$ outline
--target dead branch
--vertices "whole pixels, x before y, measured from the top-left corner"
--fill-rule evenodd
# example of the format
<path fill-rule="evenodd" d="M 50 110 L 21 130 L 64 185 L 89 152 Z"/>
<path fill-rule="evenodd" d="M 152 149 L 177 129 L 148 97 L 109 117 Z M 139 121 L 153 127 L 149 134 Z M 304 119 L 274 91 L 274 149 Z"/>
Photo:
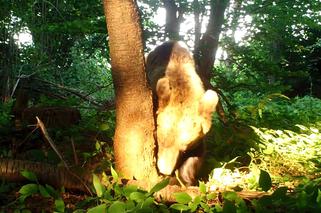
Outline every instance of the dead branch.
<path fill-rule="evenodd" d="M 56 153 L 63 163 L 68 174 L 69 174 L 78 180 L 83 187 L 91 194 L 92 194 L 91 190 L 90 189 L 87 185 L 85 181 L 77 174 L 71 171 L 65 160 L 64 160 L 62 155 L 58 150 L 56 146 L 51 138 L 48 133 L 42 121 L 36 116 L 37 122 L 37 124 L 41 130 L 43 132 L 44 136 L 50 145 Z"/>
<path fill-rule="evenodd" d="M 79 179 L 72 175 L 70 173 L 67 169 L 63 167 L 59 167 L 45 163 L 27 161 L 23 160 L 0 159 L 0 177 L 5 180 L 10 181 L 16 181 L 21 182 L 26 181 L 26 178 L 22 176 L 20 172 L 23 170 L 27 170 L 33 172 L 37 177 L 40 183 L 46 183 L 54 186 L 59 188 L 63 186 L 68 189 L 77 190 L 85 192 L 89 190 L 79 181 Z M 92 181 L 88 178 L 87 181 L 83 176 L 85 182 L 88 183 Z"/>
<path fill-rule="evenodd" d="M 43 134 L 45 138 L 48 142 L 52 148 L 58 156 L 63 163 L 66 168 L 69 169 L 69 167 L 66 162 L 63 158 L 62 154 L 58 151 L 58 149 L 55 144 L 54 142 L 49 135 L 49 134 L 46 129 L 43 123 L 38 117 L 39 116 L 36 116 L 37 122 L 37 126 L 39 127 Z"/>
<path fill-rule="evenodd" d="M 76 96 L 81 98 L 81 99 L 85 100 L 98 107 L 102 107 L 101 106 L 98 102 L 87 96 L 89 95 L 83 94 L 83 92 L 82 91 L 78 91 L 72 88 L 69 88 L 60 84 L 59 84 L 45 80 L 38 78 L 36 80 L 40 81 L 47 84 L 54 86 L 60 89 L 62 89 Z"/>

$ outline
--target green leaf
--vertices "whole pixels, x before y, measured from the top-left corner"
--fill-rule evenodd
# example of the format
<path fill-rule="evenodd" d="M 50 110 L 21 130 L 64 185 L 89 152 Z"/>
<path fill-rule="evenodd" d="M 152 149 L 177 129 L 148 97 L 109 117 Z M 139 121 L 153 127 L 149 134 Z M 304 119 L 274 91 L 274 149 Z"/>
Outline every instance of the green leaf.
<path fill-rule="evenodd" d="M 320 207 L 321 205 L 321 191 L 319 188 L 318 190 L 318 194 L 316 200 L 317 203 Z"/>
<path fill-rule="evenodd" d="M 38 192 L 38 185 L 36 184 L 27 184 L 23 186 L 22 186 L 20 190 L 19 191 L 20 194 L 29 196 L 30 195 L 34 194 Z"/>
<path fill-rule="evenodd" d="M 93 174 L 93 183 L 97 196 L 100 197 L 102 196 L 105 190 L 105 186 L 104 188 L 103 184 L 101 184 L 100 180 L 97 175 Z"/>
<path fill-rule="evenodd" d="M 125 208 L 129 210 L 133 210 L 136 206 L 135 202 L 132 200 L 127 200 L 125 203 L 126 207 Z"/>
<path fill-rule="evenodd" d="M 123 192 L 122 187 L 118 184 L 114 184 L 113 187 L 114 193 L 114 197 L 121 196 L 123 196 Z"/>
<path fill-rule="evenodd" d="M 39 187 L 39 191 L 42 196 L 45 197 L 52 197 L 50 195 L 44 186 L 40 185 L 37 187 Z"/>
<path fill-rule="evenodd" d="M 223 195 L 224 199 L 231 201 L 234 201 L 238 199 L 238 196 L 236 192 L 224 192 Z"/>
<path fill-rule="evenodd" d="M 199 181 L 199 189 L 202 194 L 205 194 L 206 192 L 206 185 L 203 181 Z"/>
<path fill-rule="evenodd" d="M 282 200 L 286 195 L 288 188 L 289 187 L 280 187 L 274 191 L 272 195 L 274 199 L 278 199 Z"/>
<path fill-rule="evenodd" d="M 222 206 L 219 204 L 215 204 L 214 208 L 215 212 L 222 212 L 223 210 Z"/>
<path fill-rule="evenodd" d="M 308 203 L 308 196 L 306 192 L 304 191 L 302 191 L 299 195 L 297 200 L 297 204 L 298 208 L 302 209 L 306 208 L 306 207 Z"/>
<path fill-rule="evenodd" d="M 29 195 L 20 195 L 18 198 L 18 200 L 20 204 L 24 204 L 25 200 Z"/>
<path fill-rule="evenodd" d="M 271 178 L 269 174 L 266 171 L 262 170 L 261 169 L 259 180 L 259 185 L 262 189 L 263 191 L 267 191 L 271 188 L 272 184 Z"/>
<path fill-rule="evenodd" d="M 144 208 L 151 207 L 154 203 L 154 198 L 153 197 L 149 197 L 143 201 L 142 206 Z"/>
<path fill-rule="evenodd" d="M 223 209 L 223 213 L 236 213 L 236 209 L 235 205 L 230 201 L 226 200 L 224 202 Z"/>
<path fill-rule="evenodd" d="M 188 205 L 190 209 L 191 212 L 195 212 L 198 207 L 198 205 L 194 203 L 189 203 Z"/>
<path fill-rule="evenodd" d="M 262 118 L 262 109 L 258 109 L 258 113 L 260 118 Z"/>
<path fill-rule="evenodd" d="M 126 208 L 126 204 L 122 202 L 118 201 L 116 201 L 108 208 L 108 212 L 115 213 L 121 213 L 125 212 Z"/>
<path fill-rule="evenodd" d="M 32 172 L 25 170 L 24 170 L 20 172 L 22 176 L 31 181 L 36 182 L 38 181 L 36 175 Z"/>
<path fill-rule="evenodd" d="M 50 195 L 51 196 L 55 198 L 58 198 L 59 197 L 59 193 L 51 186 L 47 184 L 45 186 L 46 190 Z"/>
<path fill-rule="evenodd" d="M 199 205 L 200 204 L 202 199 L 201 196 L 196 196 L 193 201 L 193 204 Z"/>
<path fill-rule="evenodd" d="M 149 193 L 152 194 L 159 191 L 164 188 L 169 184 L 169 178 L 165 179 L 158 183 L 151 189 Z"/>
<path fill-rule="evenodd" d="M 179 193 L 174 193 L 174 196 L 177 202 L 181 204 L 186 204 L 190 202 L 191 200 L 192 202 L 192 197 L 188 194 L 185 192 L 177 192 Z"/>
<path fill-rule="evenodd" d="M 112 166 L 111 167 L 111 173 L 114 181 L 117 182 L 118 182 L 119 177 L 118 176 L 117 172 L 114 170 Z"/>
<path fill-rule="evenodd" d="M 129 197 L 131 198 L 129 199 L 136 201 L 136 202 L 140 202 L 144 201 L 146 197 L 145 194 L 146 193 L 138 192 L 132 192 Z"/>
<path fill-rule="evenodd" d="M 55 210 L 58 212 L 65 212 L 65 206 L 64 201 L 60 198 L 61 199 L 56 199 L 55 202 Z"/>
<path fill-rule="evenodd" d="M 202 207 L 205 212 L 210 212 L 210 208 L 208 204 L 203 202 L 200 203 L 201 207 L 201 209 Z"/>
<path fill-rule="evenodd" d="M 89 213 L 101 213 L 106 212 L 107 207 L 106 204 L 102 204 L 95 207 L 91 208 L 86 212 Z"/>
<path fill-rule="evenodd" d="M 211 200 L 216 198 L 217 196 L 217 194 L 215 193 L 209 193 L 211 194 L 207 194 L 207 196 L 206 196 L 208 200 Z"/>
<path fill-rule="evenodd" d="M 186 211 L 190 209 L 191 208 L 183 204 L 181 204 L 175 203 L 177 204 L 173 204 L 169 207 L 171 208 L 179 211 Z"/>
<path fill-rule="evenodd" d="M 127 185 L 123 187 L 123 192 L 127 199 L 129 199 L 129 197 L 132 192 L 136 192 L 138 187 L 134 185 Z"/>
<path fill-rule="evenodd" d="M 104 123 L 100 125 L 100 130 L 102 131 L 106 131 L 110 129 L 109 125 L 107 124 L 109 123 Z"/>
<path fill-rule="evenodd" d="M 268 144 L 266 148 L 266 149 L 263 150 L 263 153 L 267 155 L 269 155 L 273 153 L 274 151 L 274 146 L 270 144 Z"/>

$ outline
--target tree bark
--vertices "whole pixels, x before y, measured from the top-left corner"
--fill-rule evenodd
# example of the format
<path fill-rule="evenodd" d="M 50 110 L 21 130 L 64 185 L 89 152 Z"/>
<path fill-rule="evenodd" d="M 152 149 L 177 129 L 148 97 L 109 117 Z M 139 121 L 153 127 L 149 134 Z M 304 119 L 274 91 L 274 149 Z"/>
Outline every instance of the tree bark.
<path fill-rule="evenodd" d="M 166 15 L 165 32 L 165 36 L 169 38 L 171 40 L 179 40 L 180 23 L 182 18 L 182 14 L 179 10 L 178 6 L 176 5 L 174 0 L 163 0 L 164 6 L 166 10 Z"/>
<path fill-rule="evenodd" d="M 226 8 L 228 4 L 228 0 L 211 0 L 211 6 L 210 17 L 208 25 L 206 31 L 202 37 L 199 44 L 198 48 L 195 52 L 194 55 L 196 63 L 198 66 L 198 72 L 204 84 L 206 89 L 211 88 L 210 80 L 212 77 L 212 68 L 214 64 L 215 60 L 215 56 L 217 51 L 218 46 L 219 38 L 224 20 L 224 15 Z"/>
<path fill-rule="evenodd" d="M 148 189 L 154 182 L 158 180 L 158 176 L 156 168 L 154 131 L 155 129 L 155 123 L 153 113 L 152 93 L 147 83 L 145 71 L 143 48 L 142 33 L 137 7 L 135 0 L 104 0 L 104 8 L 107 24 L 113 79 L 116 96 L 116 127 L 114 139 L 114 149 L 116 170 L 126 178 L 141 180 L 147 182 Z"/>
<path fill-rule="evenodd" d="M 200 18 L 200 4 L 198 0 L 194 0 L 193 2 L 194 12 L 194 26 L 195 30 L 194 35 L 194 50 L 197 49 L 200 41 L 201 35 L 201 23 L 202 25 Z"/>

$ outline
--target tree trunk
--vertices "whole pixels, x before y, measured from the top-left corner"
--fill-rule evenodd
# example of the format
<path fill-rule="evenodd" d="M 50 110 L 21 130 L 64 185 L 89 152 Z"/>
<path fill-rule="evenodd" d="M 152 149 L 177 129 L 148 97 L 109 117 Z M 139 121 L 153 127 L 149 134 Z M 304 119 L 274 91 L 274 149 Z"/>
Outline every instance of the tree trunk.
<path fill-rule="evenodd" d="M 234 3 L 232 19 L 230 29 L 231 27 L 232 32 L 232 36 L 231 37 L 234 43 L 235 43 L 235 35 L 237 28 L 238 24 L 239 26 L 239 21 L 241 14 L 241 9 L 243 0 L 236 0 Z"/>
<path fill-rule="evenodd" d="M 200 19 L 200 4 L 198 0 L 194 0 L 193 2 L 194 12 L 194 26 L 195 30 L 194 35 L 194 50 L 197 49 L 200 41 L 201 35 L 201 25 L 202 23 Z"/>
<path fill-rule="evenodd" d="M 165 32 L 165 36 L 169 38 L 171 40 L 179 40 L 180 23 L 182 18 L 182 14 L 180 13 L 178 8 L 174 0 L 163 0 L 164 6 L 166 10 L 166 17 Z"/>
<path fill-rule="evenodd" d="M 211 9 L 209 22 L 206 31 L 202 37 L 199 44 L 198 48 L 195 52 L 194 56 L 195 60 L 199 67 L 198 72 L 206 88 L 211 88 L 210 81 L 212 77 L 212 68 L 214 64 L 215 60 L 215 56 L 217 51 L 218 46 L 219 38 L 224 20 L 224 13 L 226 8 L 228 4 L 228 0 L 211 0 Z"/>
<path fill-rule="evenodd" d="M 116 96 L 116 127 L 114 139 L 114 149 L 116 169 L 120 174 L 127 178 L 147 181 L 147 188 L 154 182 L 158 180 L 158 176 L 156 168 L 155 147 L 156 147 L 154 137 L 155 123 L 153 113 L 152 93 L 148 86 L 146 78 L 144 60 L 142 34 L 137 6 L 134 0 L 104 0 L 104 8 L 107 24 L 113 79 Z"/>

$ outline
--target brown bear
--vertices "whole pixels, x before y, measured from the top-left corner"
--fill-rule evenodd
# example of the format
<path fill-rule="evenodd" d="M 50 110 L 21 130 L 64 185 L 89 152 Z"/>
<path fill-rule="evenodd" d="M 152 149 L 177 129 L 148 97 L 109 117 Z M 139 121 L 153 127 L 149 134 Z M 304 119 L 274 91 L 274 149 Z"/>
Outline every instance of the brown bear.
<path fill-rule="evenodd" d="M 156 137 L 158 149 L 157 152 L 157 165 L 159 172 L 165 175 L 172 175 L 177 168 L 180 180 L 187 185 L 195 185 L 197 178 L 197 174 L 203 159 L 204 153 L 204 144 L 201 140 L 211 127 L 212 114 L 215 110 L 218 99 L 217 95 L 214 91 L 210 90 L 205 91 L 201 80 L 196 71 L 194 60 L 192 54 L 184 43 L 175 41 L 168 41 L 157 47 L 148 55 L 146 63 L 147 78 L 152 89 L 154 98 L 155 115 L 157 124 Z"/>

